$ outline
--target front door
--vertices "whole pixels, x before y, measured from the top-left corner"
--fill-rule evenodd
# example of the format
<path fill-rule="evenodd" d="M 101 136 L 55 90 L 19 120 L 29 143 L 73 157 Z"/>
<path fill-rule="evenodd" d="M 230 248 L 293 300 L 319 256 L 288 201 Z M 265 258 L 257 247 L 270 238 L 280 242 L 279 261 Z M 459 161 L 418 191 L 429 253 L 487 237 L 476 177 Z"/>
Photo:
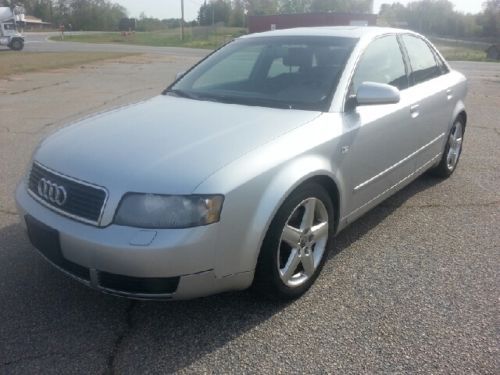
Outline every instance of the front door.
<path fill-rule="evenodd" d="M 347 216 L 354 215 L 360 212 L 372 202 L 385 193 L 414 171 L 415 165 L 412 155 L 417 148 L 419 143 L 415 126 L 415 122 L 411 115 L 410 107 L 412 98 L 407 94 L 408 84 L 408 75 L 399 43 L 395 35 L 390 35 L 375 39 L 366 49 L 360 59 L 351 83 L 350 94 L 354 94 L 361 83 L 366 82 L 374 82 L 390 84 L 400 89 L 401 98 L 399 103 L 394 104 L 358 106 L 352 110 L 347 110 L 344 114 L 344 127 L 349 130 L 350 148 L 341 165 L 343 175 L 347 176 L 346 185 L 349 190 L 346 205 Z"/>

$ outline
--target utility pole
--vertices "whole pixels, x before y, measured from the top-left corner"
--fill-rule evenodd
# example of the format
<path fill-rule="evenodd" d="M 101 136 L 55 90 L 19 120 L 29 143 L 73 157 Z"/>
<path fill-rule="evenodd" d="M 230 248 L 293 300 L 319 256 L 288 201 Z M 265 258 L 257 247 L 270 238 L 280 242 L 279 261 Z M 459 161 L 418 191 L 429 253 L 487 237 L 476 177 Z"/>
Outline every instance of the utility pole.
<path fill-rule="evenodd" d="M 184 0 L 181 0 L 181 40 L 184 40 Z"/>

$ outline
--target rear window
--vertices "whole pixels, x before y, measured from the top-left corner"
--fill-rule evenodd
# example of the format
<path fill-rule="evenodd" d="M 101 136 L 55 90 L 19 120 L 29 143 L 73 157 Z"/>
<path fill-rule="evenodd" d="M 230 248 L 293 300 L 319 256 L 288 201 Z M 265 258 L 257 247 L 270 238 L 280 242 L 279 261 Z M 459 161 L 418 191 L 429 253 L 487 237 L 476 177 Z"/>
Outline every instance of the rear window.
<path fill-rule="evenodd" d="M 403 35 L 402 38 L 411 64 L 412 72 L 410 77 L 413 83 L 416 84 L 429 80 L 440 75 L 441 75 L 441 69 L 437 64 L 434 53 L 423 39 L 410 35 Z"/>

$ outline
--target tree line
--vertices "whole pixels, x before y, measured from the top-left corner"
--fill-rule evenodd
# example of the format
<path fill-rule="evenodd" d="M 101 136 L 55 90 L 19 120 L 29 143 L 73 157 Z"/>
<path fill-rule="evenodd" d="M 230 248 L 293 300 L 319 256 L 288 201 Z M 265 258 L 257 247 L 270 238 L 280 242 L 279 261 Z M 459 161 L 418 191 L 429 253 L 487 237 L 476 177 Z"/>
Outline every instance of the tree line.
<path fill-rule="evenodd" d="M 406 5 L 398 3 L 382 5 L 379 15 L 379 24 L 408 28 L 424 34 L 457 38 L 487 38 L 493 40 L 500 40 L 500 0 L 486 0 L 483 4 L 483 10 L 478 14 L 466 14 L 455 11 L 452 3 L 448 0 L 415 0 Z M 206 0 L 199 8 L 197 19 L 184 24 L 189 26 L 220 24 L 237 27 L 246 27 L 246 15 L 263 15 L 320 12 L 352 12 L 373 13 L 373 0 Z M 122 6 L 107 0 L 0 0 L 0 5 L 6 6 L 23 5 L 27 13 L 57 26 L 63 23 L 67 28 L 70 24 L 74 30 L 116 30 L 120 19 L 127 16 L 127 10 Z M 161 20 L 143 15 L 138 19 L 138 30 L 147 31 L 178 27 L 181 19 L 176 18 Z"/>
<path fill-rule="evenodd" d="M 483 10 L 478 14 L 466 14 L 456 11 L 452 2 L 448 0 L 415 0 L 406 5 L 399 3 L 381 5 L 378 24 L 408 28 L 423 34 L 459 38 L 484 38 L 500 41 L 500 0 L 486 0 L 483 4 Z M 199 9 L 197 23 L 202 26 L 222 23 L 229 26 L 245 27 L 246 15 L 262 15 L 319 12 L 332 12 L 373 13 L 373 0 L 210 0 L 204 2 Z"/>
<path fill-rule="evenodd" d="M 31 15 L 39 18 L 56 26 L 63 24 L 66 28 L 70 27 L 75 30 L 116 30 L 120 19 L 127 16 L 127 10 L 122 6 L 107 0 L 22 0 L 18 1 L 12 0 L 4 0 L 2 5 L 9 6 L 20 5 L 24 7 L 27 15 Z"/>
<path fill-rule="evenodd" d="M 211 0 L 205 2 L 199 9 L 197 18 L 198 24 L 203 26 L 221 23 L 231 26 L 240 27 L 244 27 L 246 22 L 246 15 L 262 15 L 283 14 L 317 12 L 354 12 L 371 13 L 373 6 L 373 0 Z"/>
<path fill-rule="evenodd" d="M 489 0 L 483 3 L 483 10 L 478 14 L 466 14 L 455 11 L 452 3 L 447 0 L 422 0 L 411 2 L 406 6 L 399 3 L 389 4 L 382 4 L 379 16 L 379 23 L 411 29 L 426 35 L 431 35 L 458 38 L 477 38 L 482 37 L 499 41 L 500 37 L 500 0 Z"/>

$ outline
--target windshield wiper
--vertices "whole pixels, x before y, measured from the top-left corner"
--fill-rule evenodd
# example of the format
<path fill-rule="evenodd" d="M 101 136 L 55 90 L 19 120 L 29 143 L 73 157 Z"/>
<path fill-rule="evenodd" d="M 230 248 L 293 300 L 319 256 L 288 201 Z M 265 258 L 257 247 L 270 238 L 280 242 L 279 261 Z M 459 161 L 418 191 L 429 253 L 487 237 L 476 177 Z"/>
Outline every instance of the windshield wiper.
<path fill-rule="evenodd" d="M 167 91 L 166 90 L 165 94 L 173 94 L 179 97 L 182 97 L 197 100 L 210 101 L 217 102 L 221 102 L 220 98 L 207 95 L 203 94 L 194 93 L 190 91 L 188 91 L 177 89 L 172 89 Z"/>
<path fill-rule="evenodd" d="M 284 101 L 267 97 L 262 98 L 251 96 L 241 96 L 218 93 L 214 95 L 209 95 L 205 93 L 196 93 L 179 89 L 171 89 L 163 93 L 165 94 L 172 94 L 179 97 L 182 97 L 196 100 L 218 102 L 232 104 L 239 104 L 251 106 L 258 106 L 275 108 L 286 109 L 318 110 L 316 103 L 298 103 L 291 101 Z"/>
<path fill-rule="evenodd" d="M 171 90 L 165 91 L 165 94 L 174 94 L 175 96 L 192 99 L 199 100 L 200 98 L 199 96 L 190 92 L 184 90 L 176 89 L 169 89 Z"/>
<path fill-rule="evenodd" d="M 276 108 L 283 109 L 296 109 L 296 107 L 293 103 L 289 103 L 284 101 L 268 98 L 250 97 L 232 97 L 234 104 L 240 104 L 252 106 L 259 106 Z"/>

